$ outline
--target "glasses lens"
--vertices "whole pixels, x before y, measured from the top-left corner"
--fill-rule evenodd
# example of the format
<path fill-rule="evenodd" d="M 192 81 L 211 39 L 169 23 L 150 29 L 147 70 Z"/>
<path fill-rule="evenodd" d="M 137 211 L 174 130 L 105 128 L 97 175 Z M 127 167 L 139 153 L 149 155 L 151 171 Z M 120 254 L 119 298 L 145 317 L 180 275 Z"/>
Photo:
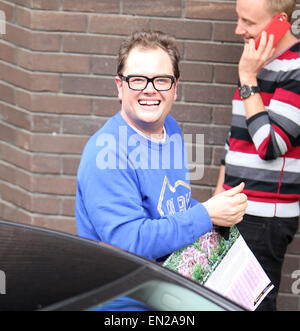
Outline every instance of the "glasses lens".
<path fill-rule="evenodd" d="M 154 79 L 154 86 L 157 90 L 161 91 L 165 90 L 169 90 L 172 86 L 173 81 L 172 80 L 170 77 L 158 77 Z"/>
<path fill-rule="evenodd" d="M 147 79 L 144 77 L 132 76 L 134 77 L 130 77 L 128 81 L 129 85 L 130 88 L 132 89 L 141 90 L 145 89 L 145 88 L 147 84 Z"/>

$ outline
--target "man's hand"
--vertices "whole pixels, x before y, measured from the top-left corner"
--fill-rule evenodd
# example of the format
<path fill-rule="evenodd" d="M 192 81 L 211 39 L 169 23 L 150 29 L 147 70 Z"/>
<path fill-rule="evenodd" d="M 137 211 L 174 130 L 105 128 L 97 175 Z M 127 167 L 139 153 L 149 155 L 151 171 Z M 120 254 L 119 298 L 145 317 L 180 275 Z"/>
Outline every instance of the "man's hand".
<path fill-rule="evenodd" d="M 218 194 L 214 196 L 202 204 L 207 210 L 211 218 L 213 224 L 220 226 L 225 226 L 229 227 L 240 222 L 243 218 L 247 205 L 247 197 L 245 194 L 241 193 L 244 188 L 245 184 L 241 182 L 241 184 L 231 189 Z"/>
<path fill-rule="evenodd" d="M 258 73 L 262 68 L 263 66 L 274 54 L 275 49 L 273 47 L 274 36 L 271 34 L 267 42 L 267 32 L 263 31 L 258 49 L 255 48 L 255 40 L 250 38 L 249 43 L 245 43 L 243 53 L 239 62 L 239 76 L 241 85 L 248 84 L 257 85 L 257 81 L 256 78 Z"/>

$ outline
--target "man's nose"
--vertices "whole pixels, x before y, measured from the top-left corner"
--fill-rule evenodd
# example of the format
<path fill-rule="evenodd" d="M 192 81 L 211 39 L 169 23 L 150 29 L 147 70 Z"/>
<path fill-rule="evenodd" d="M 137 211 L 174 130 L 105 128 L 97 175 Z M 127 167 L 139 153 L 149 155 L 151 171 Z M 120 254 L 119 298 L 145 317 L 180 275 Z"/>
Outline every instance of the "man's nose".
<path fill-rule="evenodd" d="M 245 34 L 246 31 L 241 22 L 238 20 L 235 31 L 236 36 L 237 35 L 241 35 Z"/>
<path fill-rule="evenodd" d="M 152 93 L 156 92 L 156 88 L 155 90 L 153 82 L 151 82 L 149 81 L 147 85 L 143 91 L 145 93 Z"/>

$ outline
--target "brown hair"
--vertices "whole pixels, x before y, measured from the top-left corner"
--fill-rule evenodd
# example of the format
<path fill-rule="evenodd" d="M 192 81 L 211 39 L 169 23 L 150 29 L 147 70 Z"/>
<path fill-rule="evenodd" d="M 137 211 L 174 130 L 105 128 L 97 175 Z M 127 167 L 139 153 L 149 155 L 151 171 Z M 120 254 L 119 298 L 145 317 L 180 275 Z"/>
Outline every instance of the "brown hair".
<path fill-rule="evenodd" d="M 118 59 L 117 74 L 122 75 L 126 61 L 130 52 L 133 48 L 138 47 L 145 49 L 151 49 L 160 48 L 167 52 L 170 57 L 172 63 L 173 71 L 175 78 L 178 79 L 180 75 L 179 66 L 180 55 L 175 43 L 175 39 L 172 37 L 160 31 L 143 31 L 145 30 L 132 33 L 128 38 L 124 40 L 120 47 Z"/>
<path fill-rule="evenodd" d="M 274 15 L 281 13 L 279 12 L 284 12 L 286 13 L 288 17 L 288 21 L 291 21 L 293 11 L 295 10 L 296 4 L 296 0 L 265 0 L 265 3 L 266 7 L 274 13 Z"/>

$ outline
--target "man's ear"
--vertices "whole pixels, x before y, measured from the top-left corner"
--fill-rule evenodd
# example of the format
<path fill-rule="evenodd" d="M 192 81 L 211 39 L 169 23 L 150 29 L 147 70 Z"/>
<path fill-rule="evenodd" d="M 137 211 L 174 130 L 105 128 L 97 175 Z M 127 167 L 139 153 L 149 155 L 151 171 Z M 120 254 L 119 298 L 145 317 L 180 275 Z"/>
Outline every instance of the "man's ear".
<path fill-rule="evenodd" d="M 122 100 L 122 89 L 123 83 L 122 79 L 118 76 L 115 76 L 115 82 L 117 87 L 118 93 L 118 97 L 121 102 Z"/>
<path fill-rule="evenodd" d="M 287 13 L 283 12 L 281 12 L 280 15 L 286 20 L 288 20 L 288 16 Z"/>

